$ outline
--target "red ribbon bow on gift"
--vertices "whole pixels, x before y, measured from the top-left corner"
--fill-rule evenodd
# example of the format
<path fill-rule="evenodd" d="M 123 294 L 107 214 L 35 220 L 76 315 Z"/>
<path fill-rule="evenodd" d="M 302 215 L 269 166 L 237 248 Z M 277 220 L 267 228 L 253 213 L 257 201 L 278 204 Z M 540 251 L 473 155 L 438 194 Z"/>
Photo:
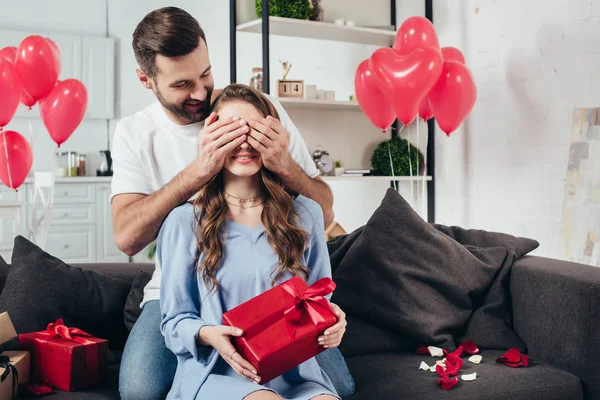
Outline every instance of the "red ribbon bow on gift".
<path fill-rule="evenodd" d="M 292 326 L 295 336 L 296 327 L 302 324 L 306 316 L 311 320 L 314 326 L 326 321 L 317 308 L 331 310 L 328 300 L 324 296 L 333 292 L 336 286 L 334 282 L 329 278 L 322 278 L 307 289 L 302 296 L 293 285 L 283 285 L 283 289 L 295 298 L 292 303 L 284 312 L 286 319 Z"/>
<path fill-rule="evenodd" d="M 59 318 L 56 322 L 48 324 L 46 331 L 39 332 L 42 334 L 52 336 L 48 339 L 54 339 L 61 338 L 83 344 L 94 343 L 93 341 L 90 341 L 84 338 L 93 336 L 77 328 L 70 328 L 64 325 L 62 318 Z"/>

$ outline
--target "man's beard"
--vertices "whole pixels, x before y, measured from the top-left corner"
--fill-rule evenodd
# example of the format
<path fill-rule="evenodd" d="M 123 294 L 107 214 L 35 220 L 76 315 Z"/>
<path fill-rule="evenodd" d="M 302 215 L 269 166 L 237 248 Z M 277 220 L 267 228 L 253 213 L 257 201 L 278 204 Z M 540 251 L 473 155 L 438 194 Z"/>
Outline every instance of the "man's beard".
<path fill-rule="evenodd" d="M 178 116 L 192 123 L 203 121 L 210 115 L 211 109 L 210 101 L 213 90 L 212 88 L 207 88 L 207 96 L 205 101 L 200 101 L 192 99 L 188 99 L 183 102 L 180 105 L 168 102 L 157 88 L 156 93 L 157 98 L 163 107 Z M 196 105 L 201 104 L 201 108 L 196 111 L 193 111 L 186 108 L 186 105 Z"/>

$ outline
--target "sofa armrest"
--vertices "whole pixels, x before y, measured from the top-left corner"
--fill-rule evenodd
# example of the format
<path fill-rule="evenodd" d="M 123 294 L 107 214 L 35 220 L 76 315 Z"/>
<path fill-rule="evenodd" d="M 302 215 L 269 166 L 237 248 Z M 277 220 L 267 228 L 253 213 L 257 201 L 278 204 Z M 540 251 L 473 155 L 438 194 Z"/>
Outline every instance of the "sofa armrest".
<path fill-rule="evenodd" d="M 529 355 L 535 360 L 543 360 L 582 379 L 586 399 L 600 399 L 600 268 L 552 259 L 530 256 L 519 259 L 514 265 L 511 274 L 511 292 L 513 311 L 513 320 L 515 331 L 527 346 Z"/>

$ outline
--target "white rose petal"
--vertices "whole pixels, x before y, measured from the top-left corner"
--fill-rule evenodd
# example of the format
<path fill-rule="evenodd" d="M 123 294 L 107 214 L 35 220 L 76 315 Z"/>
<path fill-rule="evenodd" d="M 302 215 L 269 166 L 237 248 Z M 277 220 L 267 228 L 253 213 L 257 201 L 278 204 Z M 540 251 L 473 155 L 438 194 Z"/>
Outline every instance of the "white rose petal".
<path fill-rule="evenodd" d="M 431 372 L 437 372 L 435 364 L 434 366 L 431 366 L 430 369 Z"/>
<path fill-rule="evenodd" d="M 475 372 L 471 374 L 465 374 L 461 376 L 461 379 L 464 381 L 472 381 L 476 379 L 477 375 L 477 373 Z"/>
<path fill-rule="evenodd" d="M 426 364 L 423 360 L 420 365 L 419 370 L 422 370 L 427 371 L 431 368 L 430 367 L 427 363 Z"/>
<path fill-rule="evenodd" d="M 482 360 L 482 356 L 480 355 L 473 355 L 467 360 L 470 361 L 472 363 L 476 364 L 480 364 Z"/>
<path fill-rule="evenodd" d="M 428 346 L 428 349 L 432 357 L 443 357 L 444 355 L 443 351 L 441 348 L 433 346 Z"/>
<path fill-rule="evenodd" d="M 445 367 L 445 365 L 446 359 L 444 358 L 445 359 L 436 361 L 436 365 L 441 365 Z"/>

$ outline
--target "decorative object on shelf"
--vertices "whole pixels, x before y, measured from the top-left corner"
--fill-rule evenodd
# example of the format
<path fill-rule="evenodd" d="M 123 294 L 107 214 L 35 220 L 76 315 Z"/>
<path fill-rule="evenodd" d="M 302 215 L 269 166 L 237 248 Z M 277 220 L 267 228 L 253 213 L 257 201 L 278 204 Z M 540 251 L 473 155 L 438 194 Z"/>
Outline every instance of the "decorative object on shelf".
<path fill-rule="evenodd" d="M 408 141 L 399 137 L 393 137 L 392 139 L 380 143 L 375 149 L 371 157 L 372 170 L 374 175 L 381 176 L 407 176 L 411 175 L 411 163 L 413 167 L 413 171 L 412 175 L 418 175 L 418 171 L 414 171 L 414 167 L 422 157 L 421 152 L 411 144 L 409 149 Z M 424 165 L 421 161 L 419 165 Z M 390 156 L 392 160 L 390 165 Z"/>
<path fill-rule="evenodd" d="M 269 0 L 269 15 L 273 16 L 305 20 L 309 18 L 313 13 L 313 9 L 309 0 Z M 262 0 L 256 0 L 256 13 L 259 18 L 262 14 Z"/>
<path fill-rule="evenodd" d="M 252 69 L 252 75 L 249 86 L 261 92 L 263 91 L 263 71 L 261 67 L 256 67 Z"/>
<path fill-rule="evenodd" d="M 336 160 L 338 161 L 335 161 L 335 176 L 340 176 L 344 173 L 344 169 L 340 160 Z"/>
<path fill-rule="evenodd" d="M 286 80 L 290 70 L 291 70 L 292 64 L 292 63 L 286 60 L 287 61 L 281 61 L 281 60 L 279 61 L 284 71 L 282 80 Z"/>
<path fill-rule="evenodd" d="M 324 92 L 325 100 L 328 101 L 335 101 L 335 91 L 331 90 L 327 90 Z"/>
<path fill-rule="evenodd" d="M 344 229 L 338 222 L 334 221 L 325 231 L 326 239 L 327 241 L 338 236 L 339 236 L 343 235 L 347 233 Z"/>
<path fill-rule="evenodd" d="M 321 4 L 321 0 L 311 0 L 312 8 L 312 14 L 310 18 L 310 19 L 314 21 L 323 22 L 324 20 L 324 13 L 323 8 Z"/>
<path fill-rule="evenodd" d="M 283 79 L 277 81 L 278 89 L 278 96 L 283 97 L 304 98 L 304 80 L 288 80 L 286 79 L 293 64 L 286 61 L 280 61 L 283 69 Z"/>
<path fill-rule="evenodd" d="M 318 96 L 317 89 L 317 85 L 310 84 L 312 85 L 305 85 L 305 99 L 310 100 L 316 100 Z"/>
<path fill-rule="evenodd" d="M 326 175 L 330 173 L 333 169 L 333 162 L 329 156 L 329 152 L 325 150 L 319 145 L 313 154 L 313 160 L 321 173 L 321 174 Z"/>
<path fill-rule="evenodd" d="M 341 176 L 353 177 L 364 176 L 370 176 L 372 175 L 372 171 L 368 169 L 346 169 Z"/>

